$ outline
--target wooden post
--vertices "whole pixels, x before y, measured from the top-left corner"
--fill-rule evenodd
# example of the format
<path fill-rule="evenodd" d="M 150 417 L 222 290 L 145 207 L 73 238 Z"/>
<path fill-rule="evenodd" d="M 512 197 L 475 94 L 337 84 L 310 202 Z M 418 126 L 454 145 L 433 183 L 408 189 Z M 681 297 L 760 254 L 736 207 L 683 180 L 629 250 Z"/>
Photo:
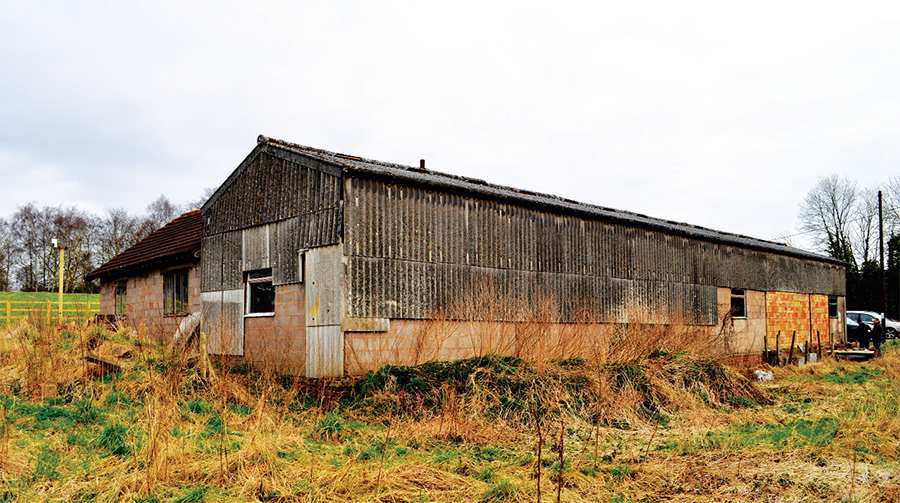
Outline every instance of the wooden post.
<path fill-rule="evenodd" d="M 6 319 L 7 325 L 8 327 L 11 323 L 11 300 L 7 300 L 6 303 Z"/>
<path fill-rule="evenodd" d="M 781 364 L 780 349 L 780 335 L 781 331 L 779 330 L 776 335 L 775 347 L 776 355 L 776 361 L 778 366 L 782 365 Z"/>
<path fill-rule="evenodd" d="M 829 336 L 830 348 L 832 358 L 834 355 L 834 335 L 830 333 Z M 846 327 L 844 330 L 845 334 L 845 338 L 846 336 Z"/>
<path fill-rule="evenodd" d="M 821 341 L 820 332 L 817 328 L 817 343 L 818 349 L 817 358 L 820 359 L 822 358 L 822 346 Z"/>
<path fill-rule="evenodd" d="M 794 330 L 792 336 L 790 348 L 789 355 L 787 362 L 787 364 L 790 364 L 792 360 L 794 351 L 795 340 L 796 336 L 796 330 Z"/>
<path fill-rule="evenodd" d="M 768 335 L 767 332 L 764 336 L 764 349 L 763 353 L 764 363 L 767 364 L 769 363 L 768 344 Z"/>
<path fill-rule="evenodd" d="M 47 326 L 51 325 L 51 301 L 47 300 Z"/>

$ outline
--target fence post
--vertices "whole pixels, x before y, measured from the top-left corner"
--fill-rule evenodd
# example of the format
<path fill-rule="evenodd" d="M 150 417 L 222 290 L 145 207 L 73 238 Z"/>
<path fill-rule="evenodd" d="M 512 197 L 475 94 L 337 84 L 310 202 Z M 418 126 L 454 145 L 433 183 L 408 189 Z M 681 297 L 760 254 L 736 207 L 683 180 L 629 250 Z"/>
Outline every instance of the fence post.
<path fill-rule="evenodd" d="M 7 300 L 6 303 L 6 322 L 7 326 L 11 326 L 11 300 Z"/>
<path fill-rule="evenodd" d="M 51 308 L 52 308 L 50 299 L 47 302 L 47 322 L 48 326 L 52 324 L 51 315 Z"/>
<path fill-rule="evenodd" d="M 781 331 L 779 330 L 776 335 L 775 347 L 776 355 L 777 366 L 781 366 L 780 340 L 780 337 Z"/>

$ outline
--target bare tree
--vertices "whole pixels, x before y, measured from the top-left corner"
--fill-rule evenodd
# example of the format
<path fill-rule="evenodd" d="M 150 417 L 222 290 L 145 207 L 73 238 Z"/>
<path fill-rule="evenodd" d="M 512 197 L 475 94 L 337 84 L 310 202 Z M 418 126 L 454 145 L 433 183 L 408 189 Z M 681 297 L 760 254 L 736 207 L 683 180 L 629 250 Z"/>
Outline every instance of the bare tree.
<path fill-rule="evenodd" d="M 13 260 L 15 259 L 16 249 L 13 244 L 12 235 L 10 225 L 5 219 L 0 218 L 0 291 L 6 291 L 11 289 L 12 285 L 12 278 L 11 273 L 13 269 Z"/>
<path fill-rule="evenodd" d="M 93 270 L 92 255 L 94 233 L 97 218 L 74 207 L 68 207 L 57 210 L 52 222 L 52 232 L 62 245 L 66 247 L 65 269 L 63 273 L 64 279 L 64 290 L 70 292 L 83 292 L 93 290 L 93 286 L 85 283 L 83 277 Z M 58 268 L 54 268 L 54 285 L 58 285 Z"/>
<path fill-rule="evenodd" d="M 180 214 L 180 206 L 173 204 L 165 195 L 161 195 L 147 206 L 147 215 L 141 224 L 138 232 L 140 240 L 141 239 L 168 223 Z"/>
<path fill-rule="evenodd" d="M 861 264 L 878 257 L 878 200 L 877 189 L 863 189 L 860 193 L 856 204 L 855 219 L 851 222 L 850 230 L 853 237 L 852 242 L 854 251 Z"/>
<path fill-rule="evenodd" d="M 54 254 L 51 248 L 52 232 L 52 220 L 56 212 L 55 208 L 47 207 L 41 210 L 32 202 L 18 209 L 11 219 L 11 232 L 14 246 L 19 249 L 16 277 L 20 289 L 27 291 L 45 291 L 51 289 L 53 272 Z"/>
<path fill-rule="evenodd" d="M 211 187 L 205 187 L 203 194 L 199 198 L 189 202 L 185 204 L 183 210 L 188 211 L 200 209 L 206 202 L 215 192 L 215 188 Z"/>
<path fill-rule="evenodd" d="M 900 235 L 900 175 L 896 175 L 888 180 L 885 184 L 883 191 L 883 197 L 884 229 L 886 235 Z"/>
<path fill-rule="evenodd" d="M 820 179 L 807 195 L 801 205 L 800 217 L 803 230 L 812 233 L 819 242 L 823 250 L 831 256 L 855 265 L 856 261 L 851 239 L 851 226 L 857 211 L 858 191 L 856 182 L 836 175 L 831 175 Z"/>
<path fill-rule="evenodd" d="M 140 235 L 141 220 L 129 214 L 124 208 L 111 208 L 106 210 L 106 218 L 99 219 L 95 229 L 94 252 L 95 264 L 99 266 L 105 263 L 131 246 L 139 239 Z"/>

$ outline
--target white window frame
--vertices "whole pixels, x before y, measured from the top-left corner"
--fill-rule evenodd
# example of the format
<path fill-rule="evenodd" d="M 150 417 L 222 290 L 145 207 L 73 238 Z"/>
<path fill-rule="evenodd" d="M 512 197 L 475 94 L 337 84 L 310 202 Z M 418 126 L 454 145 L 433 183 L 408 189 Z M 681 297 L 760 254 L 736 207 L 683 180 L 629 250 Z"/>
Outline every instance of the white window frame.
<path fill-rule="evenodd" d="M 274 308 L 274 298 L 273 301 L 273 310 L 270 312 L 249 312 L 251 304 L 251 284 L 268 283 L 274 287 L 273 277 L 271 269 L 265 269 L 263 270 L 249 271 L 245 272 L 245 295 L 244 318 L 266 317 L 271 317 L 275 315 Z M 268 275 L 255 277 L 251 277 L 254 273 L 258 273 L 261 271 L 268 271 Z"/>

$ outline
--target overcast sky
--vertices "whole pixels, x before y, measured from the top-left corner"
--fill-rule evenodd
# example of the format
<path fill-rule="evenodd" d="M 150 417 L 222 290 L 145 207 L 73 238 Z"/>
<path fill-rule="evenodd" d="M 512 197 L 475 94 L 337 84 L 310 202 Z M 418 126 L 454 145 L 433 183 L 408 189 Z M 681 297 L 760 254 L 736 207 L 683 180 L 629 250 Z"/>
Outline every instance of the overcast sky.
<path fill-rule="evenodd" d="M 199 198 L 205 187 L 217 187 L 255 146 L 258 134 L 334 151 L 408 165 L 426 158 L 427 168 L 765 239 L 796 232 L 798 204 L 819 178 L 837 172 L 872 187 L 900 173 L 900 9 L 895 2 L 571 2 L 206 2 L 29 2 L 0 0 L 0 216 L 9 217 L 21 204 L 74 205 L 98 214 L 118 206 L 137 214 L 162 193 L 178 204 Z"/>

